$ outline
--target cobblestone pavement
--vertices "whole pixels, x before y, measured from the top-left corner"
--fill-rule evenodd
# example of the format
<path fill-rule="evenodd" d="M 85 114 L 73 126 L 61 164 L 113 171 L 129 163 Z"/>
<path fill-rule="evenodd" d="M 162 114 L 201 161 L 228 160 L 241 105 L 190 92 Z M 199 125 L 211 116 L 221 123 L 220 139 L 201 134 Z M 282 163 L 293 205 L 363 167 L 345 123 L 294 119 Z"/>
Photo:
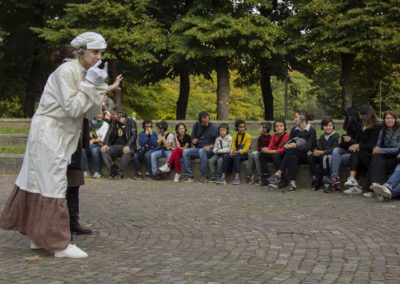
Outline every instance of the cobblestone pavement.
<path fill-rule="evenodd" d="M 123 180 L 119 181 L 89 180 L 81 192 L 81 222 L 94 230 L 93 236 L 77 236 L 75 242 L 89 254 L 89 258 L 81 260 L 58 259 L 43 251 L 30 251 L 28 240 L 18 233 L 0 230 L 0 283 L 62 283 L 66 282 L 115 283 L 317 283 L 400 283 L 400 203 L 396 201 L 382 203 L 359 196 L 346 196 L 342 194 L 326 194 L 309 190 L 299 190 L 293 193 L 283 193 L 254 186 L 243 185 L 239 186 L 193 183 L 189 184 L 166 181 L 143 181 Z M 0 176 L 0 205 L 1 211 L 13 185 L 15 176 Z"/>

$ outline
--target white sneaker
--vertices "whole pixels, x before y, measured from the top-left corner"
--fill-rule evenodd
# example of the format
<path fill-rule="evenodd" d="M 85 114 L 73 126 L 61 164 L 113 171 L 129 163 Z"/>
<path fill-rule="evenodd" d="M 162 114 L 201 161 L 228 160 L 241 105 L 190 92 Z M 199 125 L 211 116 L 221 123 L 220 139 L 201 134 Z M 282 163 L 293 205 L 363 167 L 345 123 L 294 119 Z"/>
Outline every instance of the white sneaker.
<path fill-rule="evenodd" d="M 93 176 L 91 177 L 96 178 L 101 178 L 102 177 L 100 173 L 99 172 L 95 172 Z"/>
<path fill-rule="evenodd" d="M 378 197 L 384 197 L 382 198 L 390 199 L 392 198 L 392 194 L 390 190 L 384 185 L 376 184 L 378 183 L 373 183 L 372 185 L 372 189 L 376 194 L 378 198 L 379 201 L 383 201 Z"/>
<path fill-rule="evenodd" d="M 375 198 L 376 196 L 377 195 L 373 192 L 367 192 L 363 193 L 363 196 L 367 198 Z"/>
<path fill-rule="evenodd" d="M 69 258 L 84 258 L 88 257 L 88 254 L 79 248 L 75 245 L 69 244 L 66 249 L 54 252 L 54 256 L 60 258 L 64 257 Z"/>
<path fill-rule="evenodd" d="M 181 174 L 176 173 L 173 180 L 175 182 L 179 182 L 180 180 Z"/>
<path fill-rule="evenodd" d="M 32 241 L 30 243 L 30 249 L 35 250 L 36 250 L 43 249 L 38 246 Z"/>
<path fill-rule="evenodd" d="M 358 186 L 358 184 L 355 178 L 351 177 L 350 176 L 344 184 L 346 186 L 350 187 L 354 187 Z"/>
<path fill-rule="evenodd" d="M 86 171 L 84 171 L 84 176 L 85 178 L 90 177 L 90 173 Z"/>
<path fill-rule="evenodd" d="M 163 166 L 159 167 L 159 169 L 161 172 L 166 173 L 170 172 L 170 167 L 168 163 L 164 164 Z"/>
<path fill-rule="evenodd" d="M 363 192 L 361 188 L 357 186 L 354 186 L 344 191 L 345 194 L 353 195 L 362 194 Z"/>

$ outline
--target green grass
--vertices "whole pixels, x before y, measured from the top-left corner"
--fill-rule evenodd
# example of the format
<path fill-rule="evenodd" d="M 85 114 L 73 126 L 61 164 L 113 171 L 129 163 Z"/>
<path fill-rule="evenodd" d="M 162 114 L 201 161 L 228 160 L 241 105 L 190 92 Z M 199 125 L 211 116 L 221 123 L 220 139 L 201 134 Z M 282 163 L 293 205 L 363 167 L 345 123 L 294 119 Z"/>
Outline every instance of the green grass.
<path fill-rule="evenodd" d="M 0 146 L 0 154 L 24 154 L 25 150 L 25 146 Z"/>
<path fill-rule="evenodd" d="M 0 134 L 24 134 L 28 135 L 29 131 L 29 128 L 15 128 L 7 127 L 3 127 L 1 128 L 0 129 Z"/>

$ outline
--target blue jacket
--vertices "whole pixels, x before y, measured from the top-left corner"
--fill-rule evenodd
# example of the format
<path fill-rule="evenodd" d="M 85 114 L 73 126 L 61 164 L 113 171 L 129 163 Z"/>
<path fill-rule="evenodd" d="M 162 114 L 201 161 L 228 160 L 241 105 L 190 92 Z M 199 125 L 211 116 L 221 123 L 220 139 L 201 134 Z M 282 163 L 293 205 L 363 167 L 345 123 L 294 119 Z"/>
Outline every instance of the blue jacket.
<path fill-rule="evenodd" d="M 138 142 L 140 147 L 140 151 L 142 151 L 155 150 L 157 147 L 157 138 L 158 140 L 157 133 L 155 132 L 153 132 L 151 136 L 146 135 L 145 132 L 146 131 L 141 131 L 139 134 Z"/>

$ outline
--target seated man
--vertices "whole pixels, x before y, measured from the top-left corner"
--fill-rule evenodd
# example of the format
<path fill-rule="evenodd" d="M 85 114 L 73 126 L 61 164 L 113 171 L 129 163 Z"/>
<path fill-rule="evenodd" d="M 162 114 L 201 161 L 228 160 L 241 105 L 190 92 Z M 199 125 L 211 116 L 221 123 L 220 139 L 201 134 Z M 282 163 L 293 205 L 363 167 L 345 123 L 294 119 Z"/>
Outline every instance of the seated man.
<path fill-rule="evenodd" d="M 124 177 L 124 173 L 132 156 L 136 149 L 137 129 L 136 123 L 133 119 L 128 117 L 126 113 L 120 112 L 118 115 L 118 121 L 111 124 L 108 132 L 103 142 L 102 150 L 102 157 L 105 165 L 110 174 L 110 179 L 119 179 Z M 115 164 L 113 167 L 113 160 L 122 156 L 122 164 L 120 170 Z"/>
<path fill-rule="evenodd" d="M 200 158 L 201 182 L 207 182 L 208 174 L 208 160 L 213 154 L 213 146 L 218 135 L 218 131 L 217 126 L 210 121 L 210 116 L 208 112 L 202 111 L 199 115 L 198 120 L 193 126 L 192 135 L 191 133 L 192 145 L 196 146 L 193 148 L 185 149 L 183 153 L 183 157 L 185 173 L 185 182 L 193 182 L 193 175 L 191 165 L 191 159 L 196 158 Z"/>

